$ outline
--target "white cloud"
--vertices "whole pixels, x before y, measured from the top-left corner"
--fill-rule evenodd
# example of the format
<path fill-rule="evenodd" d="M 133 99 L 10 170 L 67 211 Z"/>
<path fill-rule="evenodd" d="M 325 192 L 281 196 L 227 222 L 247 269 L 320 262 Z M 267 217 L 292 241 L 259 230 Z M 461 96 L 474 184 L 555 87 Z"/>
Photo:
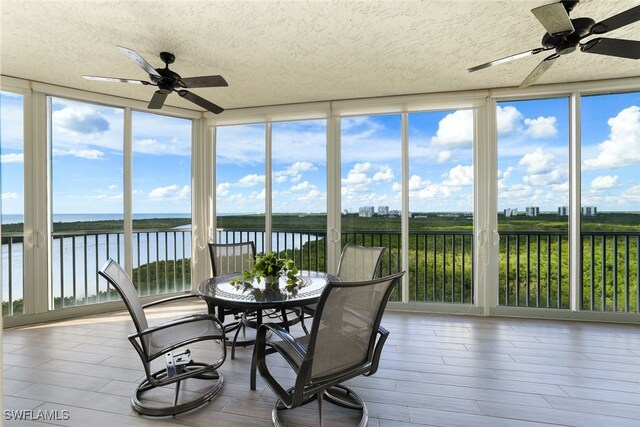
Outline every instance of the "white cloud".
<path fill-rule="evenodd" d="M 521 113 L 513 106 L 506 106 L 504 107 L 498 106 L 496 111 L 497 115 L 497 129 L 499 134 L 505 134 L 510 133 L 518 129 L 520 122 L 523 117 Z"/>
<path fill-rule="evenodd" d="M 251 174 L 245 176 L 238 181 L 237 184 L 240 187 L 249 187 L 257 185 L 264 185 L 265 179 L 265 175 Z"/>
<path fill-rule="evenodd" d="M 170 142 L 162 142 L 154 138 L 146 138 L 134 140 L 132 149 L 134 153 L 138 153 L 150 155 L 167 155 L 190 156 L 190 141 L 184 141 L 179 138 L 173 137 Z"/>
<path fill-rule="evenodd" d="M 534 152 L 528 153 L 523 156 L 519 162 L 519 166 L 526 166 L 527 173 L 532 174 L 542 174 L 549 173 L 553 169 L 555 158 L 552 152 L 543 152 L 541 148 L 537 148 Z"/>
<path fill-rule="evenodd" d="M 567 169 L 556 165 L 555 156 L 553 153 L 537 148 L 535 151 L 528 153 L 521 158 L 518 165 L 526 167 L 527 174 L 522 177 L 524 183 L 534 186 L 563 185 L 567 180 Z"/>
<path fill-rule="evenodd" d="M 443 150 L 438 153 L 438 157 L 437 162 L 439 163 L 443 163 L 451 161 L 453 157 L 453 153 L 452 152 L 447 150 Z"/>
<path fill-rule="evenodd" d="M 636 164 L 640 164 L 640 106 L 631 106 L 619 112 L 617 116 L 611 118 L 607 121 L 610 128 L 609 139 L 599 144 L 597 157 L 585 160 L 583 164 L 584 169 L 597 169 L 623 167 Z"/>
<path fill-rule="evenodd" d="M 231 187 L 232 187 L 232 183 L 221 183 L 216 186 L 216 196 L 219 197 L 224 197 L 228 195 Z"/>
<path fill-rule="evenodd" d="M 381 166 L 378 172 L 375 173 L 373 177 L 373 181 L 376 182 L 382 182 L 380 181 L 386 182 L 391 181 L 394 179 L 394 175 L 392 170 L 390 167 L 386 166 Z"/>
<path fill-rule="evenodd" d="M 6 154 L 2 154 L 0 157 L 0 163 L 22 163 L 24 162 L 24 158 L 23 153 L 10 153 Z"/>
<path fill-rule="evenodd" d="M 470 110 L 459 110 L 445 116 L 439 123 L 436 135 L 432 138 L 431 142 L 435 145 L 452 149 L 457 148 L 466 148 L 471 146 L 473 139 L 473 112 Z"/>
<path fill-rule="evenodd" d="M 5 201 L 12 200 L 16 200 L 20 198 L 20 196 L 18 193 L 12 192 L 6 192 L 2 193 L 2 200 Z"/>
<path fill-rule="evenodd" d="M 524 120 L 524 123 L 527 127 L 524 134 L 536 139 L 553 137 L 557 135 L 558 131 L 557 126 L 557 118 L 552 116 L 546 117 L 540 117 L 533 119 L 528 118 Z"/>
<path fill-rule="evenodd" d="M 92 160 L 99 160 L 104 158 L 104 154 L 102 151 L 94 149 L 53 149 L 52 152 L 53 156 L 70 156 L 74 157 L 87 159 Z"/>
<path fill-rule="evenodd" d="M 186 185 L 181 188 L 175 184 L 170 186 L 158 187 L 154 189 L 149 192 L 148 198 L 153 201 L 173 201 L 184 200 L 189 198 L 191 194 L 190 186 Z"/>
<path fill-rule="evenodd" d="M 274 172 L 273 176 L 276 183 L 282 183 L 287 181 L 287 179 L 295 182 L 300 180 L 304 172 L 312 171 L 318 169 L 313 163 L 305 161 L 297 161 L 286 168 L 280 171 Z"/>
<path fill-rule="evenodd" d="M 640 185 L 636 185 L 626 189 L 621 195 L 622 198 L 629 203 L 640 203 Z"/>
<path fill-rule="evenodd" d="M 317 190 L 317 186 L 313 184 L 312 185 L 309 181 L 305 181 L 303 182 L 298 184 L 291 187 L 289 191 L 306 191 Z"/>
<path fill-rule="evenodd" d="M 115 184 L 110 185 L 108 186 L 108 190 L 112 190 L 111 191 L 116 189 L 120 187 L 119 186 Z"/>
<path fill-rule="evenodd" d="M 457 165 L 449 171 L 447 178 L 442 184 L 451 187 L 458 187 L 469 186 L 473 185 L 473 166 L 470 165 L 466 166 L 461 165 Z"/>
<path fill-rule="evenodd" d="M 603 176 L 599 176 L 593 179 L 590 186 L 592 191 L 596 191 L 612 189 L 618 187 L 619 187 L 619 177 L 616 175 L 605 175 Z"/>
<path fill-rule="evenodd" d="M 352 191 L 364 191 L 368 190 L 368 186 L 371 182 L 371 180 L 368 176 L 366 172 L 371 169 L 371 163 L 356 163 L 349 172 L 346 178 L 341 179 L 343 190 Z"/>
<path fill-rule="evenodd" d="M 72 133 L 87 135 L 85 134 L 103 133 L 108 131 L 110 127 L 109 122 L 104 118 L 100 112 L 88 105 L 84 105 L 79 103 L 76 103 L 67 105 L 63 108 L 52 113 L 52 118 L 54 127 L 68 131 Z"/>

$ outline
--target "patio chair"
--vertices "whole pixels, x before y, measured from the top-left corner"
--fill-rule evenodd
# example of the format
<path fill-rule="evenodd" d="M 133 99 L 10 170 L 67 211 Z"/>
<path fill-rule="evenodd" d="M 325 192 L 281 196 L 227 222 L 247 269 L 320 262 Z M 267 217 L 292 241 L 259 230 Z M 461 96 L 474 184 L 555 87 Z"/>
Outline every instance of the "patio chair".
<path fill-rule="evenodd" d="M 213 277 L 234 273 L 239 273 L 250 268 L 255 264 L 256 254 L 255 244 L 252 240 L 247 242 L 223 244 L 211 243 L 208 244 L 211 262 Z M 231 359 L 235 359 L 235 350 L 236 346 L 247 346 L 254 343 L 254 339 L 246 339 L 246 328 L 253 325 L 250 319 L 255 318 L 255 312 L 233 309 L 217 306 L 217 313 L 218 319 L 223 322 L 226 315 L 234 315 L 235 321 L 224 326 L 227 333 L 235 331 L 233 338 L 229 343 L 231 346 Z M 209 312 L 214 315 L 216 307 L 209 305 Z M 243 332 L 243 341 L 238 341 L 239 333 Z"/>
<path fill-rule="evenodd" d="M 389 332 L 379 325 L 390 294 L 404 272 L 385 277 L 359 282 L 329 282 L 319 300 L 310 333 L 296 339 L 279 326 L 267 322 L 258 329 L 252 364 L 256 365 L 261 376 L 277 398 L 272 414 L 273 425 L 282 425 L 279 415 L 280 410 L 291 409 L 305 405 L 313 400 L 317 400 L 319 425 L 322 426 L 322 407 L 323 399 L 345 408 L 356 409 L 362 411 L 359 427 L 368 423 L 368 412 L 362 399 L 352 390 L 340 383 L 360 375 L 371 376 L 377 371 L 381 353 Z M 286 390 L 271 373 L 267 364 L 267 356 L 276 353 L 281 354 L 295 373 L 294 385 Z M 267 341 L 267 334 L 271 330 L 273 340 Z M 281 372 L 277 372 L 278 378 L 288 378 Z M 363 300 L 369 301 L 369 304 L 361 304 Z M 278 370 L 283 368 L 278 363 Z"/>
<path fill-rule="evenodd" d="M 147 377 L 137 387 L 131 399 L 132 406 L 138 414 L 150 416 L 173 416 L 196 408 L 210 401 L 221 391 L 224 377 L 216 371 L 224 362 L 226 357 L 225 336 L 223 325 L 215 316 L 208 314 L 195 314 L 152 326 L 148 325 L 145 308 L 188 298 L 200 298 L 196 295 L 183 295 L 168 298 L 142 305 L 132 281 L 123 269 L 114 260 L 110 259 L 99 269 L 99 274 L 107 280 L 109 284 L 115 288 L 122 298 L 131 316 L 136 332 L 129 334 L 128 338 L 140 357 Z M 192 359 L 190 350 L 185 347 L 201 341 L 217 341 L 216 346 L 220 345 L 222 349 L 220 358 L 212 363 L 197 362 Z M 181 382 L 188 379 L 205 380 L 204 385 L 194 397 L 180 401 L 180 390 Z M 175 384 L 172 403 L 158 403 L 159 393 L 151 393 L 156 404 L 146 400 L 143 394 L 148 391 L 171 385 Z M 164 360 L 164 368 L 152 372 L 152 363 L 158 364 Z M 190 391 L 187 395 L 195 394 Z"/>
<path fill-rule="evenodd" d="M 342 281 L 346 282 L 368 280 L 375 279 L 379 275 L 382 257 L 386 249 L 385 247 L 371 247 L 349 244 L 348 242 L 344 247 L 339 260 L 337 275 Z M 303 307 L 304 313 L 313 318 L 317 306 L 313 304 Z M 302 318 L 301 325 L 306 334 L 309 332 Z"/>

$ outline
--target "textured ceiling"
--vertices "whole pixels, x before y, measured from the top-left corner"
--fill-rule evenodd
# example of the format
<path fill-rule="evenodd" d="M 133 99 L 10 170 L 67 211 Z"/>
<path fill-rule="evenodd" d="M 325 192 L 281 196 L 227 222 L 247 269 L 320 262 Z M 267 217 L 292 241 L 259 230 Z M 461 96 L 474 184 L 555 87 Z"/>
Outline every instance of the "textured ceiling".
<path fill-rule="evenodd" d="M 177 57 L 172 69 L 185 77 L 215 74 L 224 75 L 230 86 L 225 88 L 192 89 L 198 94 L 228 109 L 244 107 L 383 96 L 518 86 L 544 57 L 545 53 L 472 73 L 466 71 L 467 67 L 538 47 L 545 31 L 530 11 L 534 7 L 555 2 L 550 0 L 388 1 L 157 1 L 1 0 L 0 69 L 3 75 L 147 101 L 155 89 L 138 85 L 90 81 L 80 78 L 84 74 L 147 80 L 148 76 L 115 47 L 119 45 L 134 49 L 156 68 L 163 65 L 158 56 L 160 51 L 170 51 Z M 537 83 L 544 84 L 640 76 L 640 61 L 584 53 L 577 51 L 556 61 Z M 571 17 L 589 16 L 597 22 L 639 4 L 633 0 L 583 0 L 573 10 Z M 607 37 L 640 40 L 640 21 L 609 33 Z M 168 105 L 190 108 L 195 106 L 172 93 L 167 100 Z"/>

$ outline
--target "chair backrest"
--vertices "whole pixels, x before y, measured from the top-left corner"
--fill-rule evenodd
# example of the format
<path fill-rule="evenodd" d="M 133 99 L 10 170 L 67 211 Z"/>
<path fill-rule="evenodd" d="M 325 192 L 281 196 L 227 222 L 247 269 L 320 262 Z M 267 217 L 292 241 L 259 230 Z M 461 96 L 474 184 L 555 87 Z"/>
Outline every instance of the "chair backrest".
<path fill-rule="evenodd" d="M 253 241 L 248 242 L 223 244 L 208 243 L 211 260 L 213 276 L 217 276 L 232 273 L 237 273 L 251 268 L 255 263 L 256 254 L 255 245 Z"/>
<path fill-rule="evenodd" d="M 361 366 L 372 361 L 375 338 L 390 294 L 404 272 L 389 276 L 366 281 L 352 282 L 329 282 L 325 288 L 318 303 L 309 339 L 309 350 L 313 355 L 313 363 L 311 369 L 311 378 L 315 379 L 342 372 Z M 371 302 L 367 304 L 361 304 L 363 300 Z"/>
<path fill-rule="evenodd" d="M 103 277 L 115 288 L 122 298 L 132 318 L 134 324 L 138 332 L 142 331 L 148 328 L 148 323 L 142 305 L 138 296 L 137 291 L 128 275 L 120 265 L 112 259 L 108 259 L 98 272 Z"/>
<path fill-rule="evenodd" d="M 386 248 L 384 247 L 369 247 L 349 244 L 345 244 L 339 262 L 337 275 L 341 280 L 346 282 L 368 280 L 376 278 L 379 273 L 382 256 Z"/>

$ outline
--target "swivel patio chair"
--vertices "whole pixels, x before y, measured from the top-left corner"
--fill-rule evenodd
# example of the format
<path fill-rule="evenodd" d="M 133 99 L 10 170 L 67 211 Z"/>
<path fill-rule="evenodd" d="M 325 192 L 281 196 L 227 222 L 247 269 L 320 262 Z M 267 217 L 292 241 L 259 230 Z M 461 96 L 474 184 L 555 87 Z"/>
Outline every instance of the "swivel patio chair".
<path fill-rule="evenodd" d="M 342 281 L 346 282 L 368 280 L 376 278 L 379 274 L 382 257 L 386 249 L 385 247 L 371 247 L 349 244 L 348 242 L 344 247 L 339 260 L 337 275 Z M 317 306 L 313 304 L 303 307 L 304 313 L 313 318 Z M 302 318 L 301 325 L 305 333 L 309 333 Z"/>
<path fill-rule="evenodd" d="M 268 323 L 261 325 L 258 331 L 252 364 L 256 365 L 261 376 L 277 397 L 272 414 L 272 421 L 275 426 L 283 425 L 278 414 L 280 410 L 291 409 L 305 405 L 315 399 L 318 403 L 318 424 L 322 426 L 322 407 L 323 399 L 342 407 L 360 410 L 362 414 L 358 426 L 365 426 L 368 422 L 368 413 L 365 404 L 357 394 L 341 383 L 360 375 L 370 376 L 376 372 L 383 347 L 389 333 L 380 324 L 390 294 L 404 272 L 385 277 L 362 282 L 329 282 L 323 292 L 318 303 L 310 334 L 295 338 L 279 326 Z M 267 361 L 267 356 L 277 353 L 286 360 L 295 373 L 294 385 L 286 390 L 271 373 Z M 267 341 L 267 334 L 271 330 L 273 340 Z M 288 377 L 278 371 L 278 378 Z M 368 304 L 361 303 L 368 300 Z M 282 369 L 279 363 L 278 370 Z"/>
<path fill-rule="evenodd" d="M 213 275 L 214 277 L 233 273 L 239 273 L 250 268 L 255 264 L 256 254 L 255 244 L 252 240 L 247 242 L 223 244 L 208 243 Z M 231 359 L 235 359 L 235 350 L 236 346 L 246 346 L 254 343 L 254 339 L 246 339 L 246 327 L 252 325 L 251 319 L 255 317 L 255 312 L 226 308 L 218 305 L 217 310 L 217 316 L 222 323 L 226 315 L 234 315 L 235 321 L 224 326 L 227 333 L 235 331 L 233 339 L 227 343 L 231 345 Z M 214 315 L 216 307 L 209 305 L 209 312 Z M 243 333 L 243 341 L 238 341 L 240 331 Z"/>
<path fill-rule="evenodd" d="M 208 314 L 195 314 L 149 327 L 145 313 L 145 308 L 188 298 L 199 298 L 195 295 L 183 295 L 168 298 L 142 305 L 132 281 L 123 269 L 114 260 L 110 259 L 100 268 L 99 273 L 121 296 L 131 316 L 136 332 L 129 334 L 128 338 L 140 357 L 147 377 L 137 387 L 131 399 L 132 406 L 137 413 L 148 416 L 173 416 L 196 408 L 210 401 L 221 391 L 224 377 L 216 371 L 224 362 L 226 357 L 225 336 L 223 325 L 215 316 Z M 186 347 L 201 341 L 213 341 L 221 347 L 220 358 L 212 363 L 197 362 L 192 359 L 190 350 Z M 180 401 L 180 392 L 181 382 L 188 379 L 204 380 L 205 387 L 201 387 L 196 397 Z M 145 392 L 171 385 L 175 384 L 172 403 L 156 403 L 161 396 L 152 391 L 154 403 L 145 399 Z M 164 367 L 152 373 L 152 363 L 157 364 L 164 360 Z"/>

